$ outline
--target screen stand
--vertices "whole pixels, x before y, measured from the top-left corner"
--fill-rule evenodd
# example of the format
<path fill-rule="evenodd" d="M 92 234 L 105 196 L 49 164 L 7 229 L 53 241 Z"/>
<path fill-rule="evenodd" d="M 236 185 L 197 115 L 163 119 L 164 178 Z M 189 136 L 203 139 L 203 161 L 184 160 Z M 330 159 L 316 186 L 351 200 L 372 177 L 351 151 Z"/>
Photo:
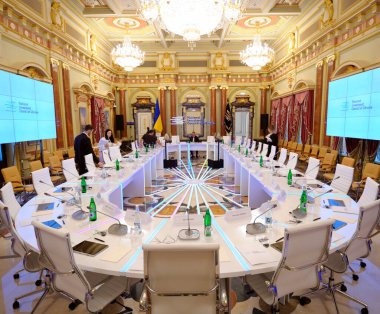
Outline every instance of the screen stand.
<path fill-rule="evenodd" d="M 44 165 L 43 149 L 43 141 L 41 140 L 39 140 L 40 153 L 40 157 L 42 165 Z"/>

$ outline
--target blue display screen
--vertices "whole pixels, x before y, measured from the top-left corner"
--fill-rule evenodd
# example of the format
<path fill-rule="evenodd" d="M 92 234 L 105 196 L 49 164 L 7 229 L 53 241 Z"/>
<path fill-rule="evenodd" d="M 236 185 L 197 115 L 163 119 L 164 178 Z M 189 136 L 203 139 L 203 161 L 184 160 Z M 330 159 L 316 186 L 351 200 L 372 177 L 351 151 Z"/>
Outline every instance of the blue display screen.
<path fill-rule="evenodd" d="M 42 82 L 4 71 L 0 71 L 0 144 L 56 138 L 56 128 L 53 89 L 52 84 Z"/>

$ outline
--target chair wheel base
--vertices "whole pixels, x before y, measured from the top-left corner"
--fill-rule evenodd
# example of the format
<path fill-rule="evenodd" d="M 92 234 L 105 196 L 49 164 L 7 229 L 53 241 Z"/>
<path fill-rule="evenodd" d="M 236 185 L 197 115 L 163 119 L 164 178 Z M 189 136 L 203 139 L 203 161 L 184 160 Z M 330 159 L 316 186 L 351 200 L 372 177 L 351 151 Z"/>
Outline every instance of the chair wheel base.
<path fill-rule="evenodd" d="M 20 305 L 18 301 L 14 301 L 13 305 L 13 309 L 17 309 L 21 306 Z"/>
<path fill-rule="evenodd" d="M 368 308 L 362 308 L 361 310 L 361 314 L 368 314 L 369 313 Z"/>
<path fill-rule="evenodd" d="M 353 274 L 352 277 L 354 281 L 357 281 L 359 278 L 359 276 L 355 274 Z"/>
<path fill-rule="evenodd" d="M 360 262 L 360 266 L 361 268 L 365 268 L 366 267 L 366 263 L 364 262 Z"/>
<path fill-rule="evenodd" d="M 40 280 L 36 280 L 35 283 L 36 286 L 41 286 L 42 282 L 42 280 L 38 279 Z"/>
<path fill-rule="evenodd" d="M 340 287 L 340 291 L 345 292 L 347 291 L 347 288 L 343 283 Z"/>
<path fill-rule="evenodd" d="M 306 297 L 301 297 L 299 301 L 300 305 L 301 305 L 303 306 L 311 303 L 311 299 Z"/>
<path fill-rule="evenodd" d="M 17 273 L 18 274 L 14 274 L 13 277 L 15 279 L 19 279 L 20 275 Z"/>
<path fill-rule="evenodd" d="M 75 310 L 76 307 L 80 304 L 81 304 L 81 301 L 80 300 L 77 300 L 73 301 L 73 302 L 68 305 L 70 306 L 68 306 L 71 311 Z"/>

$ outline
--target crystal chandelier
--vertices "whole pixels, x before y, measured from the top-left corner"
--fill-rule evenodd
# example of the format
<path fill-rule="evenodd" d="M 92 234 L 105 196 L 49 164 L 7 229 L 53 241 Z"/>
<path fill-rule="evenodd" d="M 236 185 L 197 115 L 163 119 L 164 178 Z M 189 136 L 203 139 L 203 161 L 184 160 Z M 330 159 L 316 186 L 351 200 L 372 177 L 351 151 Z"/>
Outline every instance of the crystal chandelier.
<path fill-rule="evenodd" d="M 198 42 L 202 35 L 209 35 L 223 26 L 224 21 L 235 22 L 239 19 L 241 12 L 241 4 L 242 0 L 140 0 L 141 8 L 141 12 L 143 16 L 149 23 L 153 23 L 157 22 L 160 27 L 170 33 L 182 36 L 185 41 L 187 41 L 190 48 L 194 48 L 197 40 Z"/>
<path fill-rule="evenodd" d="M 131 43 L 131 39 L 127 36 L 124 40 L 122 44 L 119 44 L 112 50 L 111 55 L 114 63 L 122 67 L 126 71 L 133 71 L 133 69 L 139 66 L 144 62 L 144 58 L 145 54 L 137 45 Z"/>
<path fill-rule="evenodd" d="M 273 61 L 274 55 L 274 50 L 267 45 L 267 43 L 261 43 L 261 37 L 259 33 L 254 35 L 253 40 L 244 50 L 240 52 L 240 58 L 243 63 L 250 67 L 254 70 L 260 70 L 264 66 Z"/>

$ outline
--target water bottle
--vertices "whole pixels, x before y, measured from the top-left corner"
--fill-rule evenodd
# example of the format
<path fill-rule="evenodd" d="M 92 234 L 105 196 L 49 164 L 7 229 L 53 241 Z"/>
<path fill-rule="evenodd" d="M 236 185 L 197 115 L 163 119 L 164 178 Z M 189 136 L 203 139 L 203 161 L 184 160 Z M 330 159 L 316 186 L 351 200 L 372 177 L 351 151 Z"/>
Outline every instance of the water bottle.
<path fill-rule="evenodd" d="M 259 162 L 260 168 L 264 167 L 263 166 L 263 157 L 261 154 Z"/>
<path fill-rule="evenodd" d="M 120 164 L 118 159 L 116 159 L 115 166 L 116 171 L 119 171 L 120 169 Z"/>
<path fill-rule="evenodd" d="M 84 176 L 82 176 L 81 181 L 81 185 L 82 193 L 86 193 L 87 189 L 87 186 L 86 181 Z"/>
<path fill-rule="evenodd" d="M 96 221 L 97 219 L 96 205 L 93 197 L 91 197 L 89 208 L 89 214 L 90 212 L 89 219 L 91 221 Z"/>
<path fill-rule="evenodd" d="M 270 228 L 272 225 L 272 220 L 273 222 L 272 215 L 272 209 L 270 209 L 270 211 L 269 209 L 265 215 L 265 223 L 268 228 Z"/>
<path fill-rule="evenodd" d="M 145 152 L 148 153 L 149 151 L 149 144 L 145 145 Z"/>
<path fill-rule="evenodd" d="M 82 203 L 81 198 L 81 185 L 78 185 L 75 189 L 74 200 L 75 204 L 79 205 L 80 207 Z"/>
<path fill-rule="evenodd" d="M 107 173 L 105 167 L 103 167 L 101 173 L 101 178 L 105 179 L 106 177 L 107 179 Z"/>
<path fill-rule="evenodd" d="M 287 183 L 290 187 L 292 184 L 292 172 L 290 168 L 289 170 L 287 179 Z"/>
<path fill-rule="evenodd" d="M 249 156 L 248 155 L 248 148 L 246 148 L 245 151 L 245 157 Z"/>
<path fill-rule="evenodd" d="M 241 150 L 241 147 L 239 143 L 238 147 L 238 151 L 240 154 Z"/>
<path fill-rule="evenodd" d="M 135 152 L 135 158 L 138 159 L 139 157 L 139 153 L 137 149 Z"/>
<path fill-rule="evenodd" d="M 141 221 L 139 211 L 139 206 L 135 206 L 135 210 L 134 225 L 134 229 L 135 233 L 140 234 L 141 232 Z"/>
<path fill-rule="evenodd" d="M 300 207 L 299 205 L 300 211 L 301 211 L 306 213 L 307 207 L 307 189 L 305 185 L 303 185 L 302 188 L 302 193 L 300 199 Z"/>
<path fill-rule="evenodd" d="M 204 235 L 207 237 L 211 236 L 212 227 L 211 226 L 211 217 L 209 209 L 207 209 L 205 214 L 204 217 Z"/>

